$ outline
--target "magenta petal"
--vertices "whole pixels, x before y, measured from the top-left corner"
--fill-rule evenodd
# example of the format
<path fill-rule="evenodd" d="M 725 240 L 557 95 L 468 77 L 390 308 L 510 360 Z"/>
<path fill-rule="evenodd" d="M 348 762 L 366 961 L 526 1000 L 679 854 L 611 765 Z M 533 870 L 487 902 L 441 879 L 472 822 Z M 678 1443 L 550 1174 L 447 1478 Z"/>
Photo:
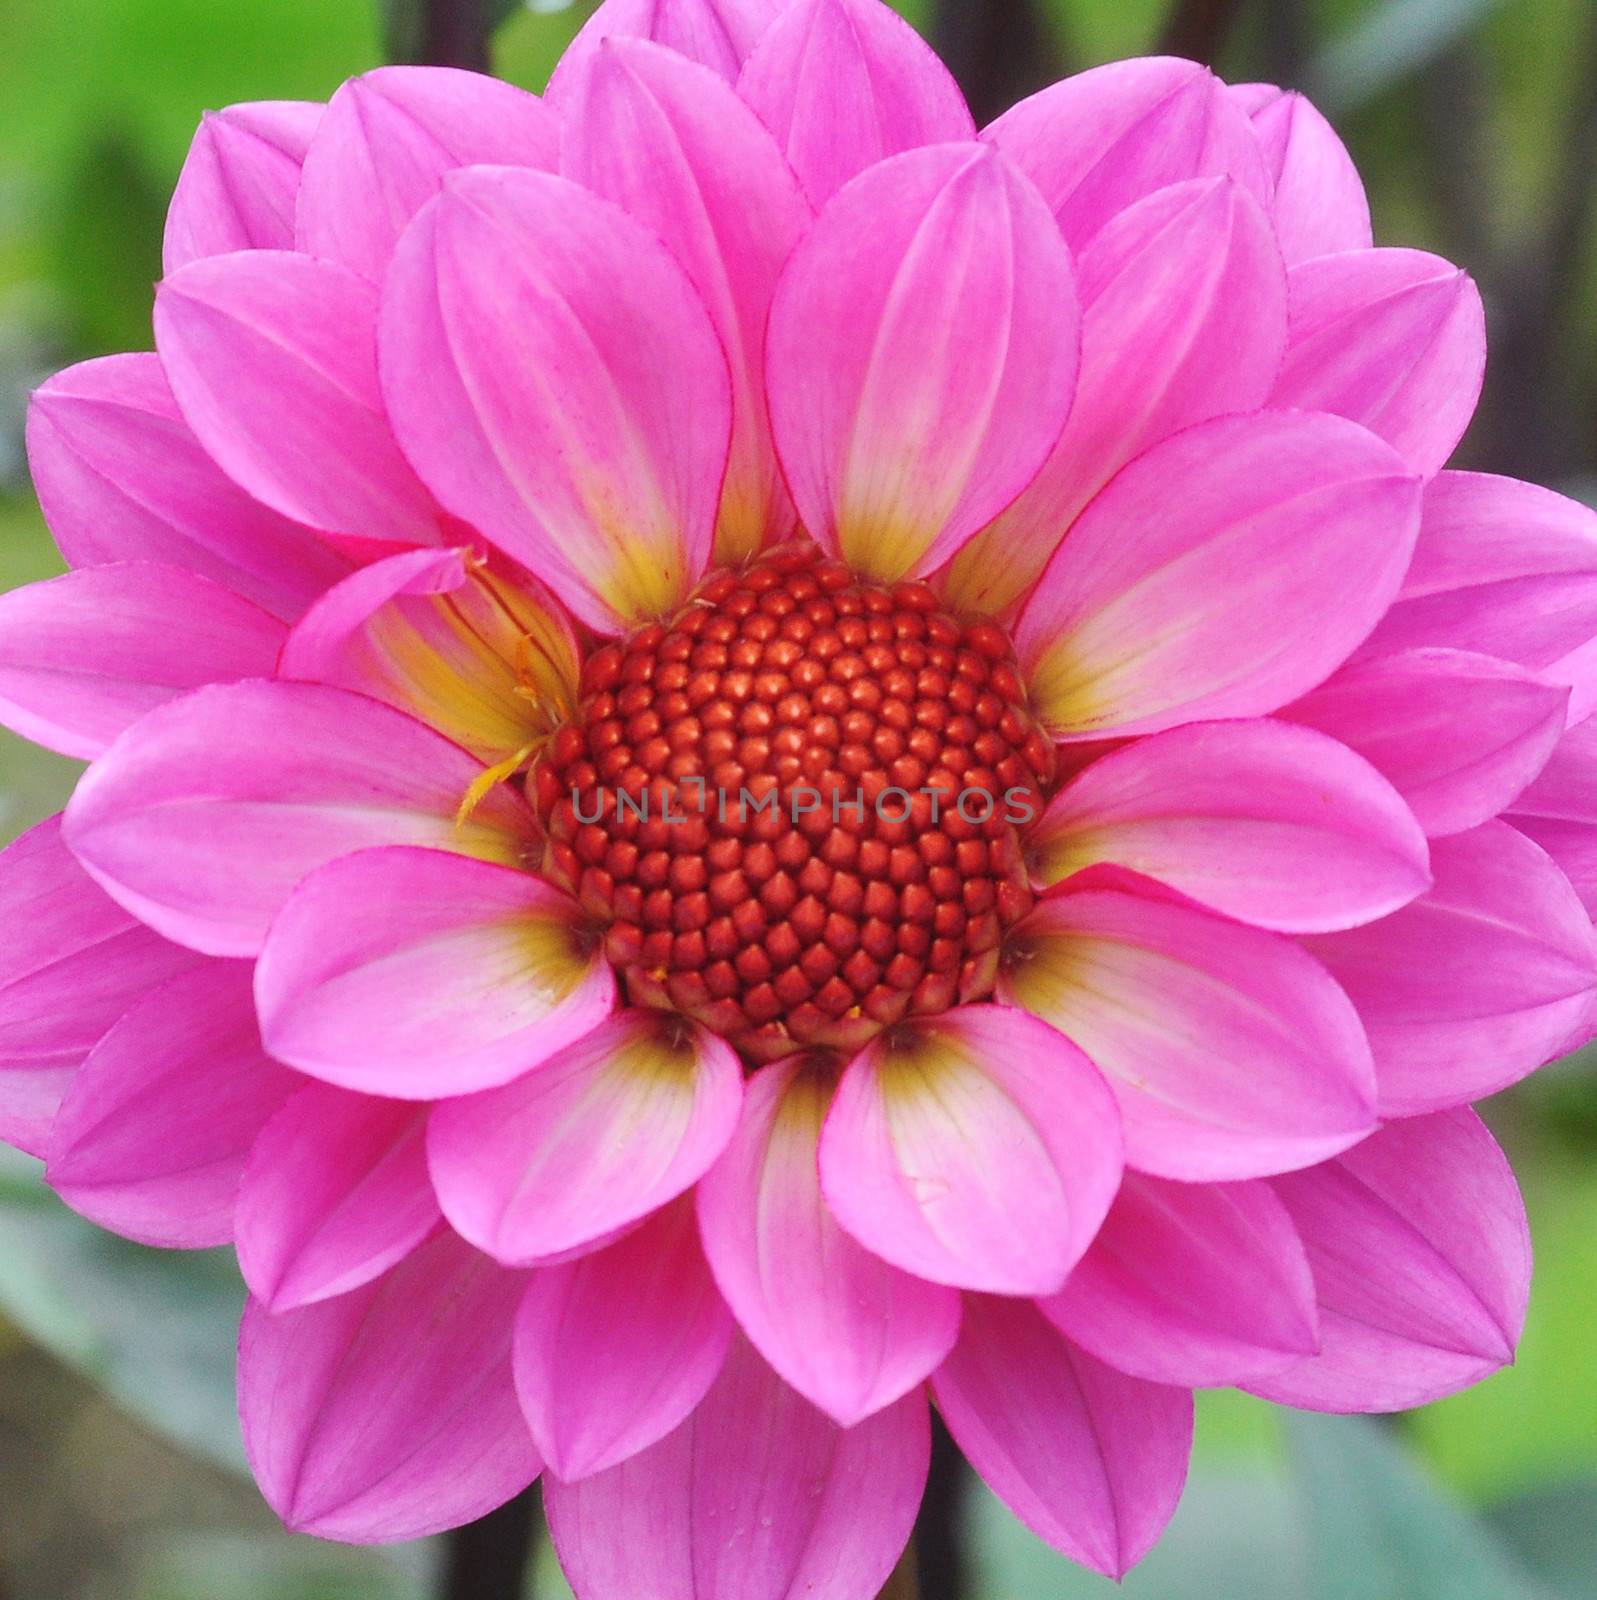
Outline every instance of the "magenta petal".
<path fill-rule="evenodd" d="M 908 1540 L 925 1482 L 930 1445 L 927 1403 L 916 1393 L 844 1431 L 780 1381 L 746 1342 L 736 1338 L 720 1377 L 689 1420 L 650 1450 L 602 1474 L 572 1484 L 544 1483 L 545 1508 L 560 1561 L 580 1600 L 820 1600 L 874 1600 Z"/>
<path fill-rule="evenodd" d="M 347 564 L 307 529 L 281 517 L 244 494 L 206 455 L 181 418 L 156 355 L 131 353 L 84 363 L 56 374 L 32 394 L 27 423 L 28 456 L 36 493 L 62 553 L 75 568 L 127 561 L 150 561 L 191 568 L 288 621 L 298 617 L 318 592 L 347 572 Z"/>
<path fill-rule="evenodd" d="M 1535 781 L 1517 797 L 1506 819 L 1545 850 L 1570 880 L 1589 913 L 1597 912 L 1597 720 L 1589 719 L 1565 733 L 1549 761 Z"/>
<path fill-rule="evenodd" d="M 1507 1161 L 1475 1113 L 1459 1109 L 1395 1122 L 1358 1147 L 1319 1167 L 1272 1180 L 1302 1239 L 1314 1274 L 1320 1309 L 1321 1349 L 1283 1373 L 1246 1384 L 1251 1391 L 1281 1403 L 1323 1411 L 1391 1411 L 1424 1404 L 1473 1384 L 1511 1360 L 1524 1322 L 1532 1257 L 1523 1205 Z"/>
<path fill-rule="evenodd" d="M 1569 690 L 1493 657 L 1433 648 L 1358 657 L 1305 697 L 1282 710 L 1282 716 L 1335 737 L 1367 759 L 1397 788 L 1428 835 L 1441 836 L 1474 828 L 1507 808 L 1545 765 L 1564 731 Z"/>
<path fill-rule="evenodd" d="M 92 758 L 149 710 L 203 684 L 271 674 L 286 634 L 285 626 L 256 605 L 183 568 L 128 564 L 86 569 L 0 594 L 0 722 L 35 742 L 73 757 Z"/>
<path fill-rule="evenodd" d="M 512 1375 L 512 1326 L 525 1275 L 506 1272 L 443 1229 L 384 1277 L 343 1296 L 274 1315 L 253 1299 L 247 1304 L 240 1336 L 238 1387 L 246 1453 L 264 1496 L 291 1530 L 352 1543 L 390 1542 L 420 1537 L 479 1518 L 528 1486 L 541 1467 L 517 1404 Z"/>
<path fill-rule="evenodd" d="M 317 102 L 267 101 L 237 104 L 203 116 L 178 179 L 164 226 L 163 267 L 169 273 L 198 258 L 246 249 L 288 249 L 294 244 L 295 200 L 305 153 L 325 108 Z"/>
<path fill-rule="evenodd" d="M 958 1292 L 904 1273 L 863 1248 L 837 1224 L 822 1196 L 817 1167 L 819 1137 L 830 1099 L 829 1085 L 802 1064 L 779 1063 L 760 1070 L 749 1082 L 740 1126 L 727 1150 L 698 1186 L 698 1204 L 706 1254 L 744 1332 L 785 1380 L 846 1428 L 891 1403 L 924 1380 L 951 1349 L 958 1329 Z"/>
<path fill-rule="evenodd" d="M 1259 202 L 1268 203 L 1270 184 L 1261 147 L 1246 115 L 1212 74 L 1188 60 L 1153 57 L 1116 62 L 1076 74 L 1022 101 L 982 133 L 1032 178 L 1055 214 L 1072 249 L 1079 250 L 1113 217 L 1155 190 L 1198 177 L 1231 176 Z"/>
<path fill-rule="evenodd" d="M 933 570 L 1015 498 L 1035 474 L 1059 437 L 1074 392 L 1077 346 L 1075 295 L 1068 253 L 1031 185 L 991 150 L 971 143 L 937 146 L 897 157 L 863 174 L 834 199 L 787 263 L 772 309 L 768 350 L 771 418 L 782 462 L 805 528 L 859 571 L 883 582 Z"/>
<path fill-rule="evenodd" d="M 1072 1339 L 1118 1369 L 1157 1382 L 1189 1387 L 1224 1384 L 1282 1369 L 1319 1348 L 1314 1284 L 1305 1253 L 1285 1209 L 1264 1180 L 1226 1184 L 1178 1183 L 1128 1172 L 1100 1233 L 1059 1294 L 1039 1302 L 1044 1314 Z"/>
<path fill-rule="evenodd" d="M 717 526 L 716 555 L 720 561 L 742 560 L 764 544 L 780 543 L 791 533 L 795 515 L 777 464 L 765 397 L 764 350 L 766 326 L 777 277 L 813 215 L 780 151 L 752 113 L 714 74 L 656 45 L 615 40 L 599 51 L 567 116 L 562 149 L 563 170 L 586 187 L 622 205 L 663 240 L 686 269 L 714 323 L 732 375 L 733 439 Z"/>
<path fill-rule="evenodd" d="M 169 275 L 158 288 L 154 319 L 158 352 L 184 418 L 217 464 L 252 496 L 286 516 L 330 534 L 418 543 L 438 542 L 437 509 L 398 450 L 378 392 L 375 338 L 377 299 L 373 286 L 337 263 L 283 252 L 257 251 L 204 259 Z"/>
<path fill-rule="evenodd" d="M 1350 995 L 1364 1022 L 1375 1058 L 1383 1116 L 1404 1116 L 1473 1101 L 1508 1085 L 1556 1055 L 1590 1008 L 1597 989 L 1597 934 L 1569 883 L 1542 850 L 1501 821 L 1432 843 L 1433 888 L 1410 907 L 1366 927 L 1306 941 Z"/>
<path fill-rule="evenodd" d="M 1019 1295 L 1057 1290 L 1098 1229 L 1121 1177 L 1121 1141 L 1113 1097 L 1086 1056 L 1036 1018 L 1001 1005 L 971 1005 L 879 1037 L 848 1064 L 825 1124 L 820 1146 L 820 1180 L 827 1203 L 842 1225 L 866 1248 L 905 1271 L 938 1283 Z"/>
<path fill-rule="evenodd" d="M 50 1138 L 46 1177 L 70 1206 L 107 1228 L 145 1243 L 182 1247 L 217 1245 L 231 1239 L 235 1201 L 246 1156 L 261 1129 L 295 1089 L 299 1079 L 264 1053 L 257 1029 L 246 963 L 208 962 L 150 991 L 117 1021 L 89 1055 L 65 1095 Z"/>
<path fill-rule="evenodd" d="M 735 82 L 751 50 L 783 6 L 783 0 L 602 0 L 571 43 L 552 73 L 547 90 L 549 100 L 563 109 L 606 39 L 640 39 L 652 41 L 710 69 L 729 82 Z"/>
<path fill-rule="evenodd" d="M 1351 251 L 1302 263 L 1289 274 L 1290 330 L 1287 351 L 1271 406 L 1332 412 L 1356 420 L 1390 442 L 1416 472 L 1429 476 L 1441 468 L 1468 426 L 1480 391 L 1486 353 L 1484 311 L 1474 282 L 1449 263 L 1419 251 L 1380 249 Z"/>
<path fill-rule="evenodd" d="M 734 1324 L 704 1261 L 691 1199 L 673 1202 L 619 1241 L 579 1259 L 533 1272 L 517 1318 L 515 1344 L 516 1385 L 534 1440 L 551 1473 L 566 1482 L 584 1478 L 625 1461 L 672 1432 L 700 1402 L 723 1366 Z"/>
<path fill-rule="evenodd" d="M 271 920 L 296 885 L 318 865 L 366 846 L 422 843 L 505 864 L 520 864 L 535 825 L 523 798 L 501 784 L 491 790 L 463 824 L 454 820 L 462 800 L 483 769 L 472 757 L 413 719 L 371 699 L 322 686 L 256 681 L 206 688 L 156 710 L 122 736 L 82 779 L 65 814 L 65 836 L 74 853 L 106 890 L 158 931 L 211 955 L 258 954 Z"/>
<path fill-rule="evenodd" d="M 1151 1548 L 1173 1513 L 1185 1480 L 1192 1437 L 1193 1404 L 1190 1392 L 1119 1373 L 1069 1342 L 1028 1302 L 968 1294 L 959 1344 L 932 1381 L 939 1412 L 967 1458 L 995 1493 L 1030 1530 L 1072 1559 L 1117 1579 Z"/>
<path fill-rule="evenodd" d="M 0 853 L 0 926 L 7 930 L 0 948 L 0 1139 L 42 1157 L 59 1101 L 73 1074 L 110 1026 L 136 1001 L 172 977 L 197 965 L 202 958 L 159 937 L 133 918 L 88 878 L 61 840 L 60 818 L 51 818 L 26 833 Z"/>
<path fill-rule="evenodd" d="M 468 165 L 497 164 L 554 170 L 559 155 L 559 127 L 555 115 L 535 96 L 484 74 L 437 67 L 389 66 L 349 79 L 333 96 L 306 156 L 297 209 L 297 244 L 306 253 L 341 263 L 373 281 L 380 281 L 406 223 L 438 192 L 446 172 Z"/>
<path fill-rule="evenodd" d="M 253 1295 L 270 1311 L 277 1312 L 349 1292 L 388 1270 L 425 1239 L 442 1219 L 428 1177 L 425 1152 L 425 1107 L 377 1099 L 316 1083 L 301 1088 L 262 1130 L 250 1152 L 238 1198 L 234 1230 L 240 1267 Z"/>
<path fill-rule="evenodd" d="M 814 204 L 821 205 L 855 175 L 891 156 L 926 145 L 974 139 L 976 130 L 960 90 L 942 62 L 907 22 L 877 0 L 793 0 L 764 34 L 738 80 L 738 91 L 772 132 Z"/>
<path fill-rule="evenodd" d="M 553 1258 L 603 1239 L 680 1195 L 697 1181 L 725 1147 L 736 1125 L 743 1096 L 742 1068 L 725 1042 L 685 1020 L 634 1009 L 623 1011 L 505 1087 L 440 1103 L 429 1129 L 429 1158 L 443 1210 L 458 1232 L 507 1263 L 526 1263 Z"/>
<path fill-rule="evenodd" d="M 406 232 L 386 281 L 382 315 L 383 385 L 404 449 L 446 506 L 542 578 L 584 621 L 614 632 L 680 605 L 709 560 L 731 428 L 731 398 L 726 362 L 701 299 L 666 247 L 617 207 L 563 178 L 525 170 L 479 167 L 454 174 Z M 517 329 L 513 349 L 505 344 L 506 327 Z"/>

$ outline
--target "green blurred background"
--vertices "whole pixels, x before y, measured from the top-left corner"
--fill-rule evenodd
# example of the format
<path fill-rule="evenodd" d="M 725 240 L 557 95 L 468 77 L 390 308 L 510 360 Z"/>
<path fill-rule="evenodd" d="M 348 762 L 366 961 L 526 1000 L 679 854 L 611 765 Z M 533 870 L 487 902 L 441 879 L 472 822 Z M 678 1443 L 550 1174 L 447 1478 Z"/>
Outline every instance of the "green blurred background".
<path fill-rule="evenodd" d="M 941 44 L 984 113 L 1067 71 L 1167 44 L 1211 58 L 1231 80 L 1266 78 L 1309 90 L 1344 133 L 1370 186 L 1378 242 L 1435 248 L 1471 268 L 1486 292 L 1493 351 L 1482 412 L 1462 452 L 1468 464 L 1538 478 L 1586 499 L 1597 499 L 1597 3 L 1579 0 L 913 0 L 904 12 Z M 1579 1059 L 1554 1067 L 1486 1108 L 1527 1189 L 1539 1266 L 1519 1365 L 1467 1394 L 1394 1420 L 1298 1418 L 1230 1394 L 1201 1395 L 1194 1482 L 1163 1546 L 1123 1586 L 1128 1600 L 1478 1600 L 1573 1600 L 1597 1595 L 1597 1073 Z M 104 1236 L 54 1203 L 28 1160 L 8 1155 L 0 1169 L 0 1600 L 399 1600 L 433 1593 L 444 1552 L 428 1542 L 392 1551 L 346 1551 L 282 1533 L 244 1477 L 231 1397 L 231 1355 L 240 1290 L 228 1259 L 147 1252 Z M 241 99 L 327 96 L 343 78 L 381 62 L 404 31 L 406 0 L 0 0 L 0 589 L 55 573 L 60 565 L 30 497 L 21 445 L 26 392 L 50 370 L 83 357 L 150 344 L 148 313 L 166 201 L 200 111 Z M 923 1600 L 1066 1600 L 1115 1592 L 1043 1550 L 976 1488 L 954 1489 L 953 1544 L 922 1571 Z M 498 0 L 495 69 L 536 89 L 589 5 Z M 59 807 L 76 769 L 0 733 L 0 842 Z M 527 1594 L 569 1594 L 541 1548 Z"/>

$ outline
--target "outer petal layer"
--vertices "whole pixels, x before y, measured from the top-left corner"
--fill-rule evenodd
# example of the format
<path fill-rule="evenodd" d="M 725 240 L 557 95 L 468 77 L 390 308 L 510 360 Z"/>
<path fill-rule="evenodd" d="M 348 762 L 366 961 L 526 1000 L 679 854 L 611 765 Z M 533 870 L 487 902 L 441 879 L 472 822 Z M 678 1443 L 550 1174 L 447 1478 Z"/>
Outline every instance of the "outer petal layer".
<path fill-rule="evenodd" d="M 548 86 L 549 100 L 563 108 L 605 40 L 634 38 L 654 41 L 734 82 L 756 42 L 782 7 L 782 0 L 602 0 L 557 64 Z"/>

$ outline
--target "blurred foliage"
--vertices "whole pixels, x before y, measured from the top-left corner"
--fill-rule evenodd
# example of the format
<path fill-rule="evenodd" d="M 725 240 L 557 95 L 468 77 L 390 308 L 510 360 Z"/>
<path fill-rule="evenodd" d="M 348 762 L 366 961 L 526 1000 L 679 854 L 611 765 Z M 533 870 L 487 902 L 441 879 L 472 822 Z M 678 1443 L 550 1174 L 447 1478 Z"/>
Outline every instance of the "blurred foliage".
<path fill-rule="evenodd" d="M 1164 1543 L 1119 1591 L 1130 1599 L 1565 1600 L 1594 1593 L 1597 1546 L 1597 1062 L 1555 1067 L 1488 1108 L 1523 1177 L 1539 1259 L 1530 1320 L 1517 1366 L 1466 1394 L 1391 1421 L 1290 1416 L 1236 1394 L 1202 1394 L 1192 1484 Z M 1241 0 L 1219 65 L 1232 79 L 1269 78 L 1307 88 L 1339 123 L 1369 183 L 1379 239 L 1452 253 L 1480 277 L 1492 317 L 1494 352 L 1484 412 L 1466 447 L 1470 461 L 1590 494 L 1597 479 L 1597 256 L 1590 188 L 1597 170 L 1597 4 L 1587 0 Z M 0 1593 L 173 1600 L 408 1600 L 426 1593 L 434 1551 L 349 1552 L 281 1534 L 235 1476 L 242 1460 L 230 1389 L 239 1279 L 226 1255 L 151 1253 L 105 1236 L 56 1204 L 25 1157 L 0 1164 L 0 1385 L 25 1372 L 37 1395 L 1 1393 L 0 1494 L 14 1514 L 22 1481 L 78 1519 L 19 1546 L 16 1516 L 0 1545 Z M 48 575 L 60 566 L 27 491 L 20 432 L 27 389 L 54 366 L 115 349 L 148 347 L 150 285 L 158 275 L 163 208 L 200 110 L 248 98 L 323 98 L 345 77 L 415 48 L 415 4 L 404 0 L 5 0 L 0 116 L 0 589 Z M 1039 60 L 1021 65 L 1033 81 L 1156 46 L 1171 0 L 1031 0 Z M 1049 1553 L 982 1492 L 967 1509 L 977 1600 L 1073 1600 L 1116 1592 Z M 494 66 L 512 81 L 538 89 L 589 7 L 556 0 L 482 0 L 506 19 L 494 38 Z M 0 733 L 0 841 L 59 807 L 77 768 Z M 168 1487 L 128 1524 L 113 1521 L 103 1483 L 145 1470 Z M 900 9 L 924 32 L 949 35 L 953 7 L 1023 10 L 1021 0 L 905 0 Z M 528 1584 L 544 1600 L 570 1596 L 545 1546 Z M 77 1430 L 95 1446 L 49 1453 L 44 1442 Z"/>

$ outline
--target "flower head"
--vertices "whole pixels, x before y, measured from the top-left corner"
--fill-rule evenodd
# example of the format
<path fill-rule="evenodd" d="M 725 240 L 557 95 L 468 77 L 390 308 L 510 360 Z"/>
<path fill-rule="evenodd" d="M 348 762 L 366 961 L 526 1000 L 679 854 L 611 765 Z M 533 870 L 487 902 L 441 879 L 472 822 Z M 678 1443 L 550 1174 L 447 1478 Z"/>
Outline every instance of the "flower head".
<path fill-rule="evenodd" d="M 1531 485 L 1442 470 L 1472 413 L 1484 360 L 1481 303 L 1468 277 L 1425 253 L 1375 248 L 1359 179 L 1331 129 L 1303 99 L 1161 58 L 1100 67 L 1033 96 L 979 135 L 951 79 L 908 27 L 874 0 L 607 0 L 540 98 L 457 71 L 386 68 L 344 85 L 326 106 L 235 106 L 203 124 L 173 200 L 152 353 L 87 362 L 34 396 L 30 459 L 70 574 L 0 599 L 0 708 L 11 727 L 91 764 L 65 813 L 7 850 L 0 875 L 0 1125 L 81 1212 L 133 1238 L 178 1247 L 234 1242 L 249 1289 L 238 1374 L 246 1444 L 264 1493 L 290 1526 L 350 1541 L 409 1538 L 483 1514 L 542 1472 L 554 1539 L 582 1600 L 869 1600 L 899 1558 L 927 1470 L 929 1403 L 1015 1514 L 1072 1558 L 1117 1575 L 1147 1551 L 1180 1494 L 1195 1386 L 1236 1385 L 1295 1406 L 1390 1410 L 1454 1391 L 1509 1359 L 1523 1316 L 1529 1257 L 1513 1177 L 1469 1103 L 1589 1037 L 1597 978 L 1589 795 L 1597 702 L 1597 516 Z"/>

